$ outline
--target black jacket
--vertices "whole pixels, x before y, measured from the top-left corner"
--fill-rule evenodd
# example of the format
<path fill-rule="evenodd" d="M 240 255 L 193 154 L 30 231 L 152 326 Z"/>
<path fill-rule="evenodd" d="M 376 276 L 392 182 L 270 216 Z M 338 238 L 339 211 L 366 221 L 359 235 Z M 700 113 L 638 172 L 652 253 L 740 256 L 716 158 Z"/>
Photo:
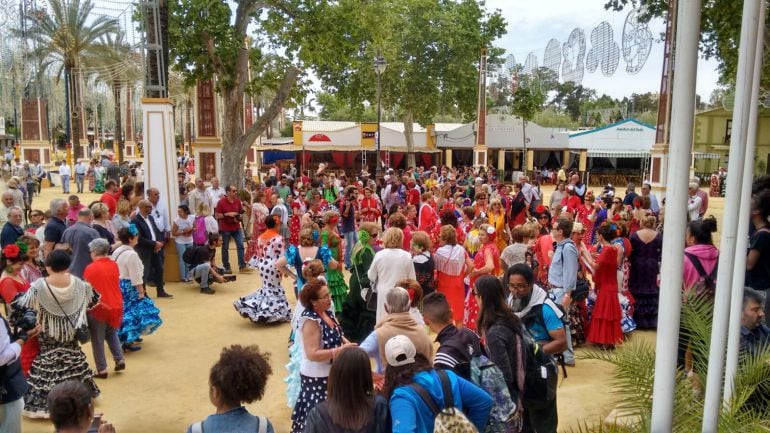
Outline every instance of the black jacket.
<path fill-rule="evenodd" d="M 152 216 L 148 214 L 148 218 L 151 224 L 150 228 L 140 214 L 138 214 L 130 221 L 137 227 L 138 233 L 138 242 L 135 248 L 140 255 L 153 254 L 155 246 L 155 241 L 152 240 L 151 230 L 154 231 L 156 241 L 164 242 L 164 236 L 157 227 Z"/>

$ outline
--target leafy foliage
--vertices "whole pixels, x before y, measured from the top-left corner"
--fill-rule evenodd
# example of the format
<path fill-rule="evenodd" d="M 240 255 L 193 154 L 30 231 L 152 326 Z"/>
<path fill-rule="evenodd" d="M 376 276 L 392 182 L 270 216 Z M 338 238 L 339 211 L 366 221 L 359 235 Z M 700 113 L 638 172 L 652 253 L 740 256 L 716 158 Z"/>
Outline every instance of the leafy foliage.
<path fill-rule="evenodd" d="M 582 357 L 608 362 L 615 367 L 611 390 L 619 397 L 618 410 L 636 421 L 627 426 L 607 426 L 600 423 L 590 424 L 586 422 L 573 432 L 628 432 L 649 431 L 650 426 L 655 358 L 655 347 L 642 341 L 631 340 L 612 352 L 595 350 L 590 350 Z M 690 296 L 683 302 L 681 320 L 681 333 L 684 339 L 689 341 L 689 346 L 693 356 L 693 374 L 688 378 L 682 371 L 678 371 L 675 388 L 673 433 L 687 433 L 699 430 L 702 422 L 703 404 L 702 387 L 706 382 L 707 363 L 712 322 L 713 302 L 707 298 Z M 770 366 L 770 347 L 755 354 L 741 354 L 733 398 L 720 414 L 718 432 L 767 432 L 770 424 Z"/>

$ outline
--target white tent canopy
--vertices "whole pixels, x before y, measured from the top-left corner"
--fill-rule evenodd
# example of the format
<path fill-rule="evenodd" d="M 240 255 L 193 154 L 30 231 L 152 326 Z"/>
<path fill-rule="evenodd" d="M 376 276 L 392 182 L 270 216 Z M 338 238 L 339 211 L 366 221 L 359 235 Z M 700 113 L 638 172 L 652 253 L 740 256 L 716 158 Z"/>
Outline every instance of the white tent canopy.
<path fill-rule="evenodd" d="M 640 158 L 649 156 L 651 149 L 655 142 L 656 131 L 654 127 L 632 119 L 626 119 L 601 128 L 586 131 L 574 132 L 569 135 L 569 149 L 574 150 L 587 150 L 588 157 L 625 158 Z"/>

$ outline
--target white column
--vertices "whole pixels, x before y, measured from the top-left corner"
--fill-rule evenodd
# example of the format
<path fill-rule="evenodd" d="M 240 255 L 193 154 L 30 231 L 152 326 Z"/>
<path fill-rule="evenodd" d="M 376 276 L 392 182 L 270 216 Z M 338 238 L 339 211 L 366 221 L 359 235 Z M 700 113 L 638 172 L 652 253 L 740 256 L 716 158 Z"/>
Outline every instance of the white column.
<path fill-rule="evenodd" d="M 730 302 L 736 253 L 746 254 L 745 250 L 738 252 L 736 248 L 742 182 L 744 173 L 744 163 L 746 155 L 746 145 L 753 79 L 754 63 L 759 23 L 760 0 L 744 0 L 736 86 L 735 105 L 733 116 L 733 130 L 730 146 L 730 158 L 728 169 L 731 175 L 727 180 L 726 201 L 720 246 L 719 269 L 717 278 L 713 321 L 709 354 L 702 429 L 702 433 L 716 433 L 721 403 L 727 332 L 730 308 Z M 737 271 L 745 273 L 745 266 Z M 746 236 L 745 232 L 740 236 Z"/>
<path fill-rule="evenodd" d="M 164 201 L 169 211 L 175 214 L 179 201 L 179 194 L 176 171 L 176 160 L 173 130 L 173 107 L 170 99 L 162 98 L 143 98 L 141 102 L 143 111 L 144 151 L 145 188 L 155 187 L 160 191 L 160 199 Z"/>
<path fill-rule="evenodd" d="M 733 395 L 735 378 L 738 368 L 743 290 L 745 283 L 745 270 L 746 254 L 740 253 L 747 251 L 748 237 L 744 235 L 748 232 L 751 198 L 751 192 L 753 177 L 757 135 L 759 86 L 762 70 L 764 45 L 758 42 L 764 39 L 764 26 L 760 25 L 757 33 L 753 74 L 747 135 L 746 140 L 747 144 L 742 185 L 737 234 L 735 262 L 730 309 L 725 380 L 723 396 L 725 403 L 729 403 Z M 760 2 L 760 7 L 758 22 L 765 23 L 766 7 L 764 2 Z"/>
<path fill-rule="evenodd" d="M 686 206 L 688 191 L 688 178 L 694 120 L 694 108 L 701 9 L 701 0 L 680 0 L 678 4 L 676 45 L 677 49 L 674 68 L 676 72 L 672 88 L 672 103 L 670 143 L 670 156 L 667 175 L 667 205 L 664 231 L 672 235 L 664 238 L 661 274 L 668 276 L 661 281 L 659 319 L 658 328 L 666 332 L 657 332 L 655 371 L 651 428 L 651 433 L 671 433 L 672 427 L 681 302 L 684 238 L 687 222 Z"/>

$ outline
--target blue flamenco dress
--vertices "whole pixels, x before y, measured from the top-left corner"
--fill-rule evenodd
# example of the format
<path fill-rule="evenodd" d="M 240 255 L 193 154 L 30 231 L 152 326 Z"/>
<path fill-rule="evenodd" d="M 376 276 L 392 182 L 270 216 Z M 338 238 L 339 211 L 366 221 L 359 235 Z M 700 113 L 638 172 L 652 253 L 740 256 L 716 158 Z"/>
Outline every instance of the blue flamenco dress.
<path fill-rule="evenodd" d="M 132 271 L 142 275 L 144 269 L 135 251 L 130 246 L 121 246 L 113 253 L 112 258 L 119 264 L 120 276 L 119 284 L 123 300 L 123 317 L 121 327 L 118 333 L 121 344 L 130 344 L 140 339 L 142 335 L 147 335 L 152 333 L 160 327 L 162 320 L 159 315 L 160 311 L 148 296 L 139 299 L 138 292 L 128 277 Z"/>
<path fill-rule="evenodd" d="M 301 336 L 297 331 L 299 319 L 305 310 L 301 303 L 297 302 L 292 320 L 292 329 L 290 341 L 294 342 L 289 349 L 289 361 L 285 367 L 288 371 L 288 375 L 284 380 L 287 386 L 287 404 L 289 408 L 294 408 L 300 393 L 301 384 L 300 367 L 301 360 L 303 356 L 303 347 Z M 304 260 L 300 255 L 298 248 L 290 244 L 285 254 L 289 265 L 293 267 L 297 276 L 296 285 L 297 300 L 306 281 L 302 275 L 302 271 Z M 331 252 L 327 246 L 320 246 L 316 254 L 315 259 L 321 260 L 326 270 L 331 259 Z"/>

